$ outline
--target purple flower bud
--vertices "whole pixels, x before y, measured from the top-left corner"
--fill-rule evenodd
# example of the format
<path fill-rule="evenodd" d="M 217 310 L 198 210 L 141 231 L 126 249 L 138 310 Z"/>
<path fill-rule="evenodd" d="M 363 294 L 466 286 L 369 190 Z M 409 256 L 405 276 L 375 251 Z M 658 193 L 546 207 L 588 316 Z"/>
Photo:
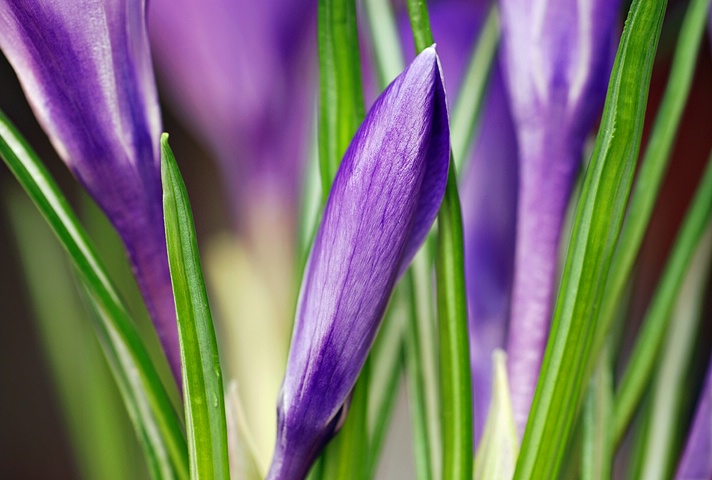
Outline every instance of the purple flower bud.
<path fill-rule="evenodd" d="M 710 362 L 707 373 L 707 377 L 697 407 L 692 427 L 675 478 L 679 480 L 696 480 L 712 478 L 712 362 Z"/>
<path fill-rule="evenodd" d="M 174 305 L 167 261 L 163 220 L 159 144 L 161 123 L 145 25 L 145 1 L 130 2 L 115 0 L 79 0 L 71 2 L 29 0 L 21 2 L 2 0 L 0 4 L 0 46 L 15 70 L 37 118 L 63 160 L 104 211 L 123 239 L 135 274 L 176 378 L 180 380 L 180 361 Z"/>
<path fill-rule="evenodd" d="M 579 167 L 583 143 L 602 105 L 613 59 L 618 0 L 501 0 L 503 35 L 503 62 L 517 134 L 520 163 L 514 286 L 507 352 L 513 404 L 519 432 L 523 432 L 536 385 L 548 333 L 556 277 L 558 244 L 563 220 L 571 192 L 574 176 Z"/>
<path fill-rule="evenodd" d="M 446 101 L 439 60 L 432 46 L 421 53 L 376 101 L 348 148 L 333 184 L 303 278 L 287 368 L 278 403 L 278 429 L 275 453 L 268 479 L 303 478 L 324 446 L 338 429 L 347 409 L 347 400 L 368 354 L 398 276 L 403 273 L 425 238 L 438 212 L 446 184 L 449 160 L 449 129 Z"/>

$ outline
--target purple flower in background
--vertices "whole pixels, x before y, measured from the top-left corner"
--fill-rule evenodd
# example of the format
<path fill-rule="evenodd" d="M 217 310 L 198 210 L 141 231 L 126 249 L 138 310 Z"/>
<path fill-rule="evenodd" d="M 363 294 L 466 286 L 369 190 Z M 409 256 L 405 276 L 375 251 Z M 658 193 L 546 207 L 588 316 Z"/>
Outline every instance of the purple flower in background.
<path fill-rule="evenodd" d="M 583 143 L 602 105 L 613 59 L 618 0 L 500 0 L 503 34 L 503 66 L 516 128 L 519 153 L 519 182 L 514 280 L 511 316 L 507 349 L 509 374 L 514 412 L 520 435 L 525 427 L 546 343 L 556 281 L 558 247 L 563 220 L 582 153 Z"/>
<path fill-rule="evenodd" d="M 699 480 L 712 478 L 712 362 L 710 362 L 704 387 L 698 403 L 692 427 L 675 478 L 679 480 Z"/>
<path fill-rule="evenodd" d="M 469 313 L 470 350 L 474 400 L 475 442 L 480 438 L 488 414 L 492 385 L 492 355 L 495 349 L 504 347 L 510 309 L 511 291 L 513 278 L 514 248 L 516 227 L 517 145 L 500 69 L 495 64 L 483 106 L 479 132 L 474 144 L 474 150 L 469 164 L 463 173 L 461 190 L 465 243 L 465 260 Z"/>
<path fill-rule="evenodd" d="M 431 47 L 422 52 L 377 100 L 359 129 L 345 155 L 331 190 L 303 279 L 286 373 L 278 403 L 278 432 L 274 457 L 268 479 L 303 478 L 324 446 L 337 431 L 346 411 L 347 400 L 370 349 L 397 278 L 405 270 L 426 236 L 438 212 L 447 179 L 450 146 L 447 108 L 439 62 L 435 49 Z"/>
<path fill-rule="evenodd" d="M 135 274 L 174 374 L 180 380 L 180 361 L 174 304 L 168 268 L 163 221 L 159 147 L 161 123 L 145 25 L 145 1 L 98 0 L 56 1 L 18 1 L 2 0 L 0 4 L 0 46 L 15 70 L 38 120 L 48 135 L 58 153 L 104 211 L 123 239 Z"/>
<path fill-rule="evenodd" d="M 149 27 L 154 56 L 161 79 L 167 88 L 168 98 L 219 160 L 239 225 L 243 231 L 250 228 L 250 215 L 259 217 L 264 212 L 255 207 L 268 201 L 288 210 L 282 221 L 293 221 L 312 119 L 315 54 L 316 2 L 271 0 L 255 2 L 244 0 L 151 0 Z"/>

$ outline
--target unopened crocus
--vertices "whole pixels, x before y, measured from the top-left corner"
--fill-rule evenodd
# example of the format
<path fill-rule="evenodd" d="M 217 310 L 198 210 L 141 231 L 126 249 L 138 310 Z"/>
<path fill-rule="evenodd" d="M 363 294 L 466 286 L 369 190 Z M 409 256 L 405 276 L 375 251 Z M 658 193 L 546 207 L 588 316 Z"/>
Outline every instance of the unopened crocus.
<path fill-rule="evenodd" d="M 104 211 L 122 238 L 139 285 L 176 378 L 180 380 L 180 361 L 174 305 L 168 268 L 163 221 L 159 147 L 161 123 L 145 25 L 145 1 L 103 0 L 78 0 L 70 2 L 53 0 L 1 1 L 0 6 L 0 47 L 14 68 L 37 118 L 62 159 Z"/>
<path fill-rule="evenodd" d="M 704 387 L 696 409 L 695 416 L 675 478 L 679 480 L 696 480 L 712 478 L 712 362 L 710 362 Z"/>
<path fill-rule="evenodd" d="M 614 40 L 619 0 L 501 0 L 503 64 L 517 135 L 519 155 L 519 181 L 514 281 L 511 316 L 507 344 L 509 377 L 512 389 L 512 399 L 519 432 L 523 432 L 533 397 L 547 339 L 556 281 L 558 248 L 563 221 L 582 154 L 583 143 L 602 106 L 614 53 Z"/>
<path fill-rule="evenodd" d="M 305 477 L 311 465 L 330 438 L 336 433 L 346 413 L 348 400 L 378 329 L 396 280 L 405 270 L 429 231 L 441 203 L 447 177 L 449 157 L 449 126 L 443 81 L 435 48 L 431 47 L 422 52 L 376 101 L 346 152 L 333 184 L 303 278 L 287 368 L 278 403 L 278 422 L 277 443 L 268 479 L 300 479 Z"/>

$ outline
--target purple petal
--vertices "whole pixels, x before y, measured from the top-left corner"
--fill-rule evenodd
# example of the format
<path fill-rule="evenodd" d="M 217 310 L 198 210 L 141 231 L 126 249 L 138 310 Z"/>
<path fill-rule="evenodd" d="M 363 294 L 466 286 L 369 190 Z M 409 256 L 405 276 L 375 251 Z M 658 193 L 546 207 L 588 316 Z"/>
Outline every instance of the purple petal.
<path fill-rule="evenodd" d="M 446 183 L 449 159 L 449 131 L 445 94 L 437 54 L 432 46 L 419 55 L 409 68 L 396 79 L 377 100 L 353 139 L 336 176 L 312 250 L 302 285 L 287 369 L 278 404 L 278 429 L 276 450 L 268 479 L 303 478 L 325 444 L 334 435 L 345 412 L 345 404 L 370 349 L 399 272 L 409 260 L 416 242 L 438 211 Z"/>
<path fill-rule="evenodd" d="M 249 215 L 251 206 L 274 194 L 293 212 L 304 162 L 313 108 L 313 84 L 316 2 L 302 0 L 289 2 L 270 0 L 255 2 L 243 0 L 216 0 L 206 3 L 194 0 L 151 0 L 149 25 L 154 56 L 171 102 L 218 158 L 238 216 Z"/>
<path fill-rule="evenodd" d="M 163 222 L 159 148 L 161 124 L 145 26 L 145 3 L 114 0 L 48 1 L 17 1 L 0 0 L 0 46 L 15 70 L 36 116 L 60 155 L 75 175 L 105 212 L 125 243 L 133 268 L 176 378 L 180 379 L 180 362 L 174 305 L 168 269 Z"/>
<path fill-rule="evenodd" d="M 706 480 L 712 478 L 712 360 L 708 367 L 706 381 L 699 401 L 691 430 L 687 440 L 686 446 L 675 477 L 678 480 Z"/>
<path fill-rule="evenodd" d="M 552 307 L 561 227 L 571 192 L 574 175 L 578 169 L 584 140 L 602 105 L 613 57 L 618 0 L 501 0 L 503 35 L 503 65 L 516 127 L 520 162 L 517 231 L 512 309 L 507 350 L 514 411 L 520 435 L 525 427 L 546 343 Z"/>
<path fill-rule="evenodd" d="M 512 288 L 516 223 L 517 169 L 517 147 L 514 129 L 505 93 L 500 69 L 495 66 L 483 107 L 481 126 L 470 162 L 464 173 L 461 190 L 465 241 L 466 274 L 469 309 L 469 325 L 471 364 L 473 379 L 475 435 L 475 442 L 480 438 L 488 414 L 492 384 L 492 352 L 504 346 Z"/>

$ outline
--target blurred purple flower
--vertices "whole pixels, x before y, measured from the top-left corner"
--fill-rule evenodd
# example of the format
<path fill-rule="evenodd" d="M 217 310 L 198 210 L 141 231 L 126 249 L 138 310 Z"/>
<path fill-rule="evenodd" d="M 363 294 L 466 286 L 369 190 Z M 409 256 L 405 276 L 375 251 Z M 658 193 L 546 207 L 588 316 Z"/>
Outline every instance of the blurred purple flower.
<path fill-rule="evenodd" d="M 97 0 L 79 0 L 71 2 L 30 0 L 21 2 L 2 0 L 0 4 L 0 46 L 15 70 L 37 118 L 63 160 L 104 211 L 123 239 L 135 274 L 174 374 L 180 380 L 180 361 L 174 304 L 168 268 L 163 221 L 159 147 L 161 124 L 145 22 L 145 1 Z"/>
<path fill-rule="evenodd" d="M 461 191 L 465 240 L 465 259 L 469 312 L 470 349 L 474 399 L 475 443 L 479 439 L 488 416 L 492 385 L 492 355 L 496 348 L 504 348 L 509 315 L 513 274 L 516 218 L 517 178 L 517 144 L 500 68 L 495 64 L 483 106 L 480 123 L 481 127 L 475 140 L 473 153 L 461 181 L 462 185 Z"/>
<path fill-rule="evenodd" d="M 347 409 L 346 403 L 374 339 L 396 280 L 404 272 L 429 231 L 439 209 L 446 183 L 449 159 L 449 129 L 445 93 L 437 54 L 433 46 L 425 50 L 379 97 L 356 134 L 344 157 L 331 190 L 303 279 L 286 373 L 278 403 L 278 432 L 274 458 L 268 479 L 303 478 L 322 449 L 338 429 Z"/>
<path fill-rule="evenodd" d="M 615 31 L 619 0 L 500 0 L 503 34 L 503 66 L 517 133 L 520 166 L 514 282 L 507 351 L 512 400 L 519 433 L 523 432 L 536 385 L 547 337 L 556 280 L 558 246 L 563 220 L 582 153 L 583 142 L 602 106 L 614 54 Z"/>
<path fill-rule="evenodd" d="M 256 2 L 244 0 L 212 0 L 208 3 L 195 0 L 151 0 L 149 28 L 154 55 L 160 78 L 167 88 L 168 97 L 191 128 L 195 130 L 219 160 L 240 228 L 249 228 L 249 214 L 260 215 L 254 205 L 263 201 L 276 201 L 293 213 L 297 200 L 311 124 L 313 105 L 316 2 L 304 0 L 293 1 L 271 0 Z"/>
<path fill-rule="evenodd" d="M 691 430 L 675 478 L 679 480 L 700 480 L 712 478 L 712 360 L 708 366 L 707 377 L 697 407 Z"/>

